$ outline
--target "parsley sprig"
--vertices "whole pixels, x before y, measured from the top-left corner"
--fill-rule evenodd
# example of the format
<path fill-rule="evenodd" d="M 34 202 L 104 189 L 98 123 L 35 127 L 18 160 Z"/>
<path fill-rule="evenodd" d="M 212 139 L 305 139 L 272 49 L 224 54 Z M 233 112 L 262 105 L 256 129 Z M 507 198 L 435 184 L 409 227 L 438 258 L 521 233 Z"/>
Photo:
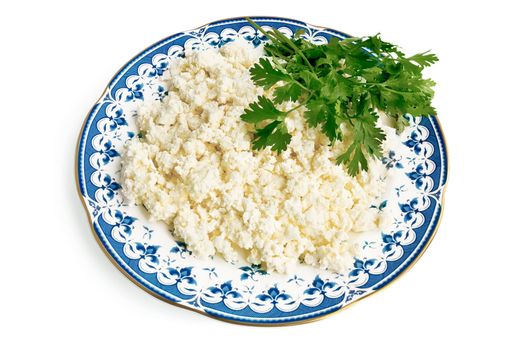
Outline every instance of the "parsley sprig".
<path fill-rule="evenodd" d="M 254 22 L 247 18 L 252 25 L 269 39 L 264 48 L 267 56 L 262 58 L 250 70 L 251 77 L 255 84 L 261 86 L 266 90 L 273 88 L 272 100 L 262 95 L 247 108 L 241 116 L 243 121 L 257 125 L 252 147 L 257 150 L 268 147 L 277 152 L 285 150 L 292 139 L 284 122 L 286 115 L 303 105 L 306 109 L 304 116 L 309 127 L 320 127 L 332 144 L 337 141 L 348 141 L 349 146 L 346 151 L 337 157 L 336 162 L 345 166 L 349 174 L 353 176 L 368 168 L 367 157 L 380 158 L 382 151 L 382 142 L 386 139 L 383 130 L 377 126 L 378 111 L 382 111 L 394 120 L 398 130 L 403 130 L 407 125 L 406 113 L 417 116 L 428 116 L 436 113 L 431 104 L 435 82 L 422 76 L 422 70 L 439 60 L 436 55 L 426 52 L 407 57 L 397 46 L 381 40 L 379 35 L 341 39 L 333 38 L 326 45 L 316 45 L 302 38 L 304 31 L 297 31 L 292 39 L 277 30 L 266 31 Z M 298 102 L 296 107 L 286 111 L 280 110 L 277 106 L 287 101 Z M 341 130 L 344 123 L 350 131 L 349 140 L 345 140 Z"/>

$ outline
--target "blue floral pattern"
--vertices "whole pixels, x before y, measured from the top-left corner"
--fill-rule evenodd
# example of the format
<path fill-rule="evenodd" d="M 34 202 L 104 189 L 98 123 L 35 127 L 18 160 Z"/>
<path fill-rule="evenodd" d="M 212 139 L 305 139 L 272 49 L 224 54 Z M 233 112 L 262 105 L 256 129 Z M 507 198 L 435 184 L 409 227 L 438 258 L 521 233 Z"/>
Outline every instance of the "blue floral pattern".
<path fill-rule="evenodd" d="M 256 265 L 252 264 L 251 266 L 243 266 L 239 269 L 245 272 L 241 273 L 240 278 L 241 280 L 252 279 L 253 281 L 257 281 L 257 275 L 267 275 L 267 272 L 261 268 L 261 265 Z"/>
<path fill-rule="evenodd" d="M 218 259 L 201 259 L 194 257 L 183 242 L 176 242 L 166 228 L 149 220 L 142 207 L 126 205 L 121 193 L 119 160 L 122 147 L 127 140 L 137 134 L 134 117 L 138 103 L 162 98 L 168 90 L 160 78 L 174 60 L 181 59 L 187 50 L 200 50 L 224 45 L 235 40 L 245 40 L 257 46 L 268 39 L 241 18 L 213 23 L 195 30 L 177 34 L 150 47 L 127 64 L 115 77 L 88 117 L 79 142 L 78 165 L 79 186 L 98 239 L 116 263 L 144 288 L 157 295 L 190 308 L 233 320 L 252 323 L 283 323 L 312 318 L 337 310 L 383 287 L 409 266 L 430 241 L 442 208 L 442 197 L 447 175 L 447 162 L 443 137 L 435 118 L 416 118 L 409 116 L 410 127 L 401 135 L 402 141 L 399 148 L 386 151 L 382 160 L 392 176 L 393 186 L 385 196 L 371 206 L 379 211 L 392 213 L 393 223 L 388 230 L 361 242 L 353 267 L 344 275 L 303 267 L 290 276 L 268 273 L 259 266 L 245 263 L 230 264 Z M 326 43 L 331 37 L 344 38 L 345 34 L 332 30 L 311 26 L 299 21 L 273 18 L 255 18 L 264 27 L 277 28 L 289 38 L 298 29 L 304 29 L 303 37 L 317 44 Z"/>
<path fill-rule="evenodd" d="M 396 152 L 394 150 L 390 150 L 387 156 L 382 158 L 382 163 L 389 169 L 395 167 L 399 169 L 403 168 L 403 166 L 402 161 L 401 163 L 402 157 L 401 156 L 397 156 Z"/>
<path fill-rule="evenodd" d="M 284 312 L 291 311 L 296 308 L 297 301 L 293 297 L 282 290 L 276 284 L 260 294 L 256 295 L 254 299 L 251 303 L 253 309 L 259 313 L 263 313 L 268 312 L 274 308 Z"/>
<path fill-rule="evenodd" d="M 304 304 L 312 307 L 318 305 L 327 297 L 332 298 L 336 298 L 344 293 L 344 287 L 333 279 L 323 280 L 318 274 L 314 279 L 310 287 L 304 290 Z"/>

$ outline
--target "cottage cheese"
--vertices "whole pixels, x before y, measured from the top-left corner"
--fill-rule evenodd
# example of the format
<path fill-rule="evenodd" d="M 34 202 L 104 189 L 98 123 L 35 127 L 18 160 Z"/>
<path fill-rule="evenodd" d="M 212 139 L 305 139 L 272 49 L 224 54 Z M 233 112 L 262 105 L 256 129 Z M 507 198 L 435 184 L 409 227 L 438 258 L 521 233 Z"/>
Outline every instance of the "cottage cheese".
<path fill-rule="evenodd" d="M 328 139 L 318 130 L 306 126 L 301 108 L 290 114 L 286 121 L 292 140 L 287 150 L 279 154 L 270 150 L 252 151 L 251 144 L 253 128 L 239 118 L 245 108 L 265 91 L 252 83 L 248 69 L 262 56 L 262 50 L 238 43 L 226 45 L 220 49 L 188 53 L 186 58 L 174 62 L 165 76 L 170 86 L 168 95 L 161 101 L 142 105 L 138 110 L 137 123 L 143 137 L 130 140 L 126 145 L 122 161 L 122 180 L 124 193 L 129 200 L 145 206 L 152 218 L 165 222 L 172 228 L 175 238 L 184 240 L 195 256 L 205 257 L 220 253 L 228 262 L 237 262 L 241 257 L 254 264 L 262 263 L 269 271 L 288 272 L 297 262 L 341 272 L 353 264 L 354 248 L 350 238 L 358 232 L 376 229 L 380 219 L 376 210 L 370 209 L 371 204 L 385 189 L 379 178 L 385 171 L 381 163 L 372 161 L 369 172 L 351 178 L 342 167 L 333 162 L 344 145 L 328 146 Z M 288 110 L 294 105 L 281 105 Z"/>

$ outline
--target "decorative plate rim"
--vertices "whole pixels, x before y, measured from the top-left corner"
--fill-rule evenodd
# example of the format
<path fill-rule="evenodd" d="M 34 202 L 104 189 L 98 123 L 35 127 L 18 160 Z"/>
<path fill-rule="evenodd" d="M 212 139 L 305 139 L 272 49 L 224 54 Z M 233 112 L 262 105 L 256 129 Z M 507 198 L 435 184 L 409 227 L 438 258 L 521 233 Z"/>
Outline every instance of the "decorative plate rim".
<path fill-rule="evenodd" d="M 439 187 L 441 187 L 440 206 L 438 217 L 431 217 L 430 227 L 432 231 L 424 245 L 420 247 L 415 256 L 407 258 L 410 261 L 394 270 L 391 277 L 381 281 L 378 286 L 369 293 L 342 306 L 338 304 L 332 307 L 305 315 L 292 316 L 286 319 L 276 321 L 271 319 L 267 321 L 262 319 L 246 320 L 251 317 L 242 316 L 238 319 L 230 314 L 220 315 L 221 311 L 196 309 L 170 299 L 157 291 L 153 290 L 140 280 L 141 276 L 133 276 L 133 271 L 129 272 L 127 266 L 122 265 L 114 255 L 113 248 L 101 239 L 102 233 L 98 233 L 99 228 L 92 221 L 86 197 L 83 193 L 82 184 L 84 155 L 80 150 L 88 135 L 88 123 L 96 114 L 96 107 L 104 97 L 127 71 L 132 66 L 142 59 L 147 52 L 151 51 L 192 31 L 196 31 L 214 25 L 225 25 L 237 23 L 236 21 L 244 20 L 246 16 L 240 16 L 213 21 L 195 28 L 168 36 L 158 41 L 142 50 L 118 69 L 109 81 L 96 101 L 89 110 L 82 124 L 76 144 L 75 159 L 75 179 L 77 191 L 88 219 L 93 236 L 111 263 L 131 281 L 152 296 L 176 306 L 222 321 L 241 325 L 260 326 L 279 326 L 296 325 L 320 320 L 348 308 L 356 302 L 364 299 L 383 289 L 411 269 L 426 251 L 436 235 L 442 219 L 444 210 L 445 196 L 449 175 L 448 147 L 440 121 L 437 116 L 433 116 L 433 127 L 440 147 L 439 151 L 442 161 Z M 278 21 L 294 25 L 308 26 L 330 34 L 334 34 L 342 36 L 351 36 L 343 32 L 329 28 L 310 24 L 306 22 L 288 18 L 272 16 L 247 16 L 255 20 Z"/>

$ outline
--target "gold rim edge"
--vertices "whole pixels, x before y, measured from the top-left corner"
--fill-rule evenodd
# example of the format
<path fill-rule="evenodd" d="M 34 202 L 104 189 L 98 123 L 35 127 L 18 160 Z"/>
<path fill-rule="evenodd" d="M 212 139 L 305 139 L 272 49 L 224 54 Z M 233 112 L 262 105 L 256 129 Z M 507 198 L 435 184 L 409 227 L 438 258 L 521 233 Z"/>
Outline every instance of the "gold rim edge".
<path fill-rule="evenodd" d="M 444 211 L 445 193 L 449 179 L 449 160 L 447 142 L 440 120 L 437 116 L 434 117 L 441 137 L 442 137 L 445 159 L 447 163 L 445 175 L 445 182 L 442 188 L 440 214 L 435 227 L 427 242 L 420 252 L 409 265 L 390 281 L 385 285 L 373 291 L 365 296 L 352 301 L 348 304 L 322 315 L 306 319 L 294 321 L 286 321 L 274 323 L 257 323 L 240 321 L 228 319 L 213 315 L 201 310 L 195 309 L 168 299 L 148 289 L 142 285 L 118 264 L 105 247 L 93 227 L 89 210 L 86 204 L 86 200 L 81 191 L 78 170 L 80 166 L 79 159 L 79 152 L 80 144 L 85 126 L 94 107 L 99 103 L 101 99 L 110 88 L 110 84 L 115 78 L 128 64 L 132 60 L 150 47 L 154 46 L 170 38 L 176 34 L 172 34 L 147 47 L 139 52 L 117 70 L 110 80 L 99 97 L 89 110 L 82 124 L 77 141 L 75 154 L 74 169 L 76 188 L 89 222 L 90 229 L 94 238 L 101 249 L 112 264 L 129 280 L 134 284 L 155 298 L 186 310 L 192 311 L 216 320 L 238 325 L 260 327 L 275 327 L 299 325 L 313 322 L 321 320 L 347 309 L 358 302 L 366 299 L 391 285 L 410 270 L 420 259 L 429 247 L 435 236 L 438 230 L 442 220 Z M 216 20 L 189 30 L 196 30 L 211 24 L 217 22 L 256 17 L 261 18 L 274 18 L 286 20 L 291 20 L 293 19 L 276 16 L 249 16 L 233 17 Z M 311 26 L 321 29 L 331 30 L 352 36 L 344 32 L 321 26 L 313 25 L 309 23 L 297 20 Z"/>

